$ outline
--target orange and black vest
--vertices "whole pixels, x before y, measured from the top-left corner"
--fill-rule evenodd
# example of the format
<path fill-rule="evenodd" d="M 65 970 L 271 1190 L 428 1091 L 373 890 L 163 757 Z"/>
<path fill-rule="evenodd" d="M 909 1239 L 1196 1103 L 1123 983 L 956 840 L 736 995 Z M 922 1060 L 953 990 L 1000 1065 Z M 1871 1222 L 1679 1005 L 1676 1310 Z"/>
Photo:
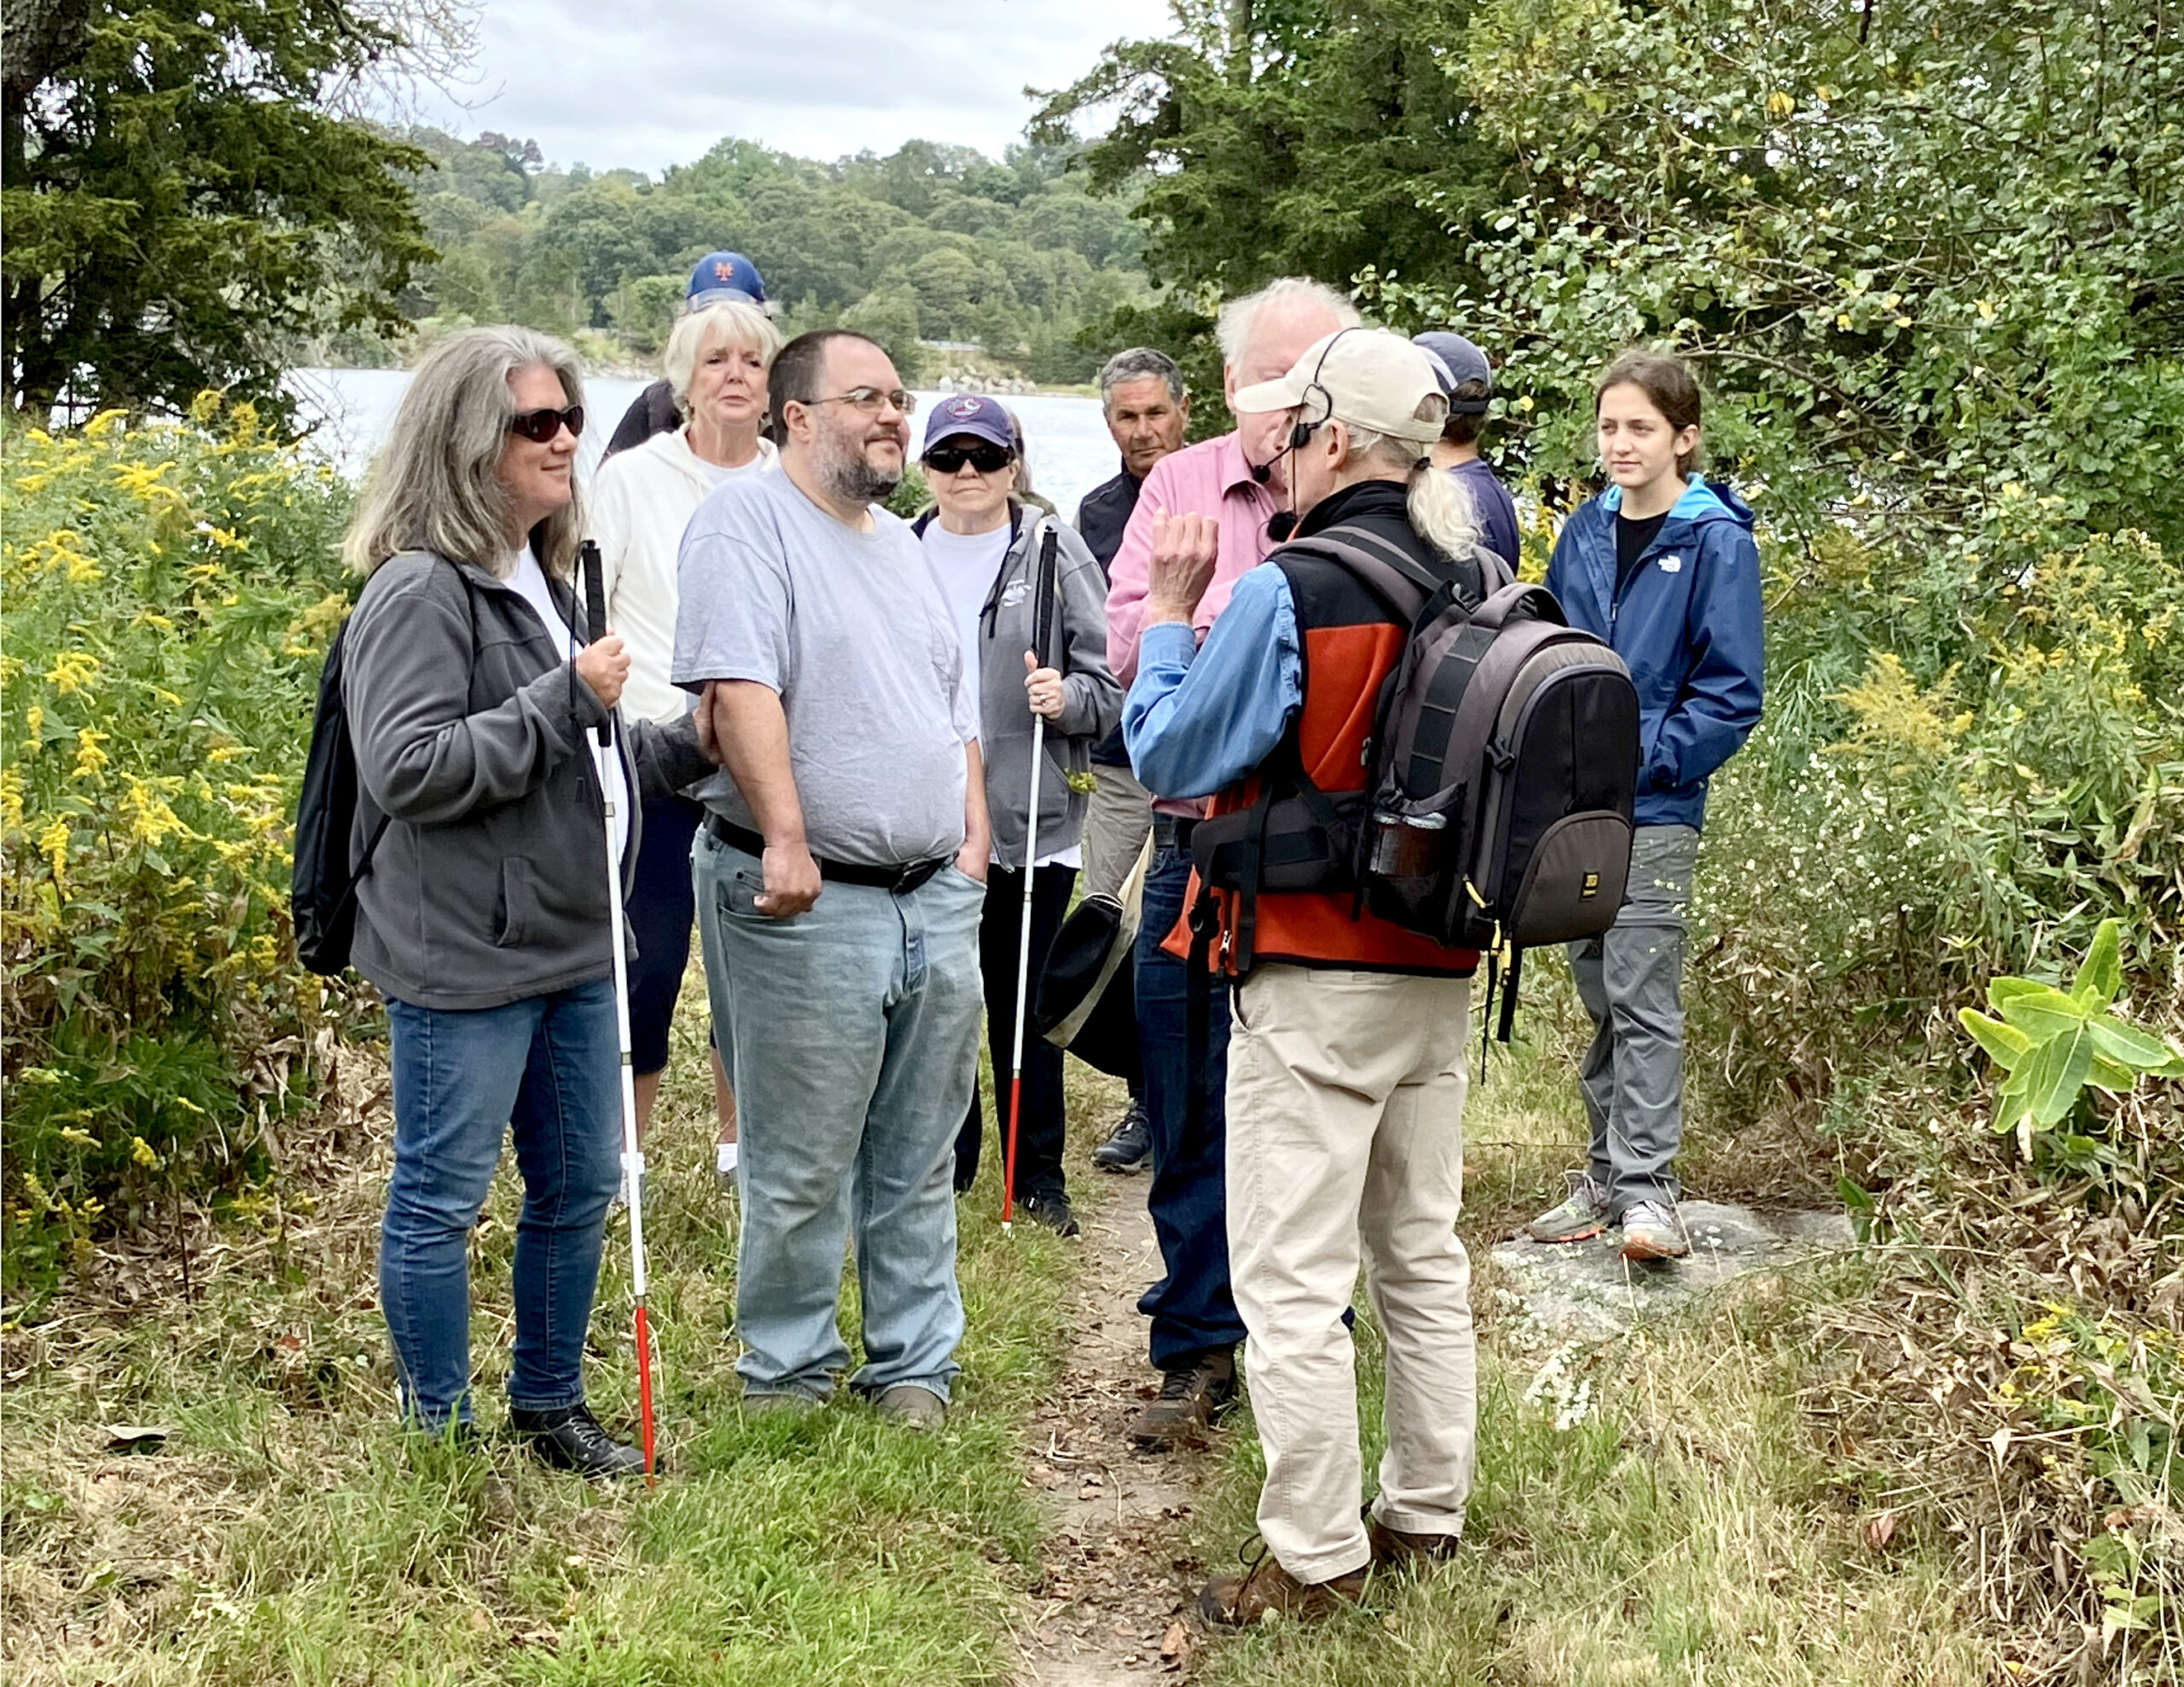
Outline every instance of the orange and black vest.
<path fill-rule="evenodd" d="M 1258 803 L 1269 779 L 1287 785 L 1293 765 L 1327 798 L 1359 813 L 1370 773 L 1368 750 L 1384 684 L 1401 658 L 1410 630 L 1385 602 L 1339 561 L 1286 548 L 1268 559 L 1287 579 L 1303 657 L 1303 702 L 1287 736 L 1268 763 L 1210 802 L 1207 819 L 1246 811 Z M 1364 910 L 1353 888 L 1281 891 L 1261 884 L 1249 912 L 1249 942 L 1238 942 L 1246 899 L 1238 890 L 1213 890 L 1221 925 L 1211 951 L 1216 969 L 1236 977 L 1261 962 L 1413 975 L 1468 976 L 1478 967 L 1477 951 L 1449 948 Z M 1443 576 L 1450 565 L 1403 526 L 1400 530 L 1416 560 Z"/>

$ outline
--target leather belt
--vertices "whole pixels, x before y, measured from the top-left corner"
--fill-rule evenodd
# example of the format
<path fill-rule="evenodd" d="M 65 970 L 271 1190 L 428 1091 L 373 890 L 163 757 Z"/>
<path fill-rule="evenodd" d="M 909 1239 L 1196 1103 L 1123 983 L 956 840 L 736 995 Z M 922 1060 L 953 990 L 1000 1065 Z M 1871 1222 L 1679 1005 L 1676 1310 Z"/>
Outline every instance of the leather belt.
<path fill-rule="evenodd" d="M 885 889 L 897 896 L 906 895 L 925 884 L 955 857 L 944 855 L 896 867 L 840 862 L 814 856 L 822 879 Z M 715 841 L 762 859 L 765 847 L 762 836 L 727 821 L 717 814 L 708 813 L 704 825 Z"/>

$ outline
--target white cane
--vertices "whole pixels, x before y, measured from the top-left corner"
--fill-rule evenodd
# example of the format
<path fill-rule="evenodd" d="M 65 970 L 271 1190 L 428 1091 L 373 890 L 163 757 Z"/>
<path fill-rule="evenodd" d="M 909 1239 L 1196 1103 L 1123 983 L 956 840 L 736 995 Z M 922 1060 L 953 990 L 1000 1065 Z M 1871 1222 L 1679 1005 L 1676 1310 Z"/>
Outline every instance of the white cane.
<path fill-rule="evenodd" d="M 1004 1232 L 1012 1229 L 1021 1099 L 1022 1067 L 1028 1012 L 1028 987 L 1034 907 L 1034 874 L 1037 855 L 1037 835 L 1045 717 L 1034 710 L 1010 1081 L 1008 1120 L 1005 1147 L 1004 1194 L 1002 1222 Z M 1050 666 L 1055 587 L 1054 570 L 1058 536 L 1051 517 L 1044 519 L 1032 584 L 1035 655 L 1040 667 Z"/>
<path fill-rule="evenodd" d="M 608 723 L 598 728 L 598 743 L 593 751 L 605 803 L 606 861 L 611 915 L 610 941 L 619 1040 L 623 1152 L 630 1218 L 630 1267 L 635 1309 L 635 1335 L 638 1361 L 642 1442 L 647 1486 L 655 1484 L 655 1434 L 647 1294 L 647 1263 L 643 1232 L 643 1163 L 636 1128 L 621 864 L 615 834 L 618 745 L 613 710 Z M 589 642 L 596 644 L 607 633 L 601 558 L 596 543 L 586 539 L 579 550 L 585 590 Z"/>

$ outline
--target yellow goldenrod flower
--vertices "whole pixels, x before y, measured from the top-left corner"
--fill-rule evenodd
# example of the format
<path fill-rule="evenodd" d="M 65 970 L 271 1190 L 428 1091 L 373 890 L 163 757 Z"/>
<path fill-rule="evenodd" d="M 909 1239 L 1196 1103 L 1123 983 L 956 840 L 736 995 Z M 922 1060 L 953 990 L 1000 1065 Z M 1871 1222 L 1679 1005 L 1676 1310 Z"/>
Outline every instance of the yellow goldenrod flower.
<path fill-rule="evenodd" d="M 209 423 L 218 415 L 224 402 L 224 395 L 217 389 L 204 389 L 196 394 L 189 408 L 192 420 L 201 426 Z"/>
<path fill-rule="evenodd" d="M 87 727 L 78 729 L 77 754 L 71 778 L 78 781 L 93 777 L 108 764 L 109 757 L 99 745 L 111 735 Z"/>
<path fill-rule="evenodd" d="M 85 652 L 69 651 L 60 653 L 46 673 L 46 677 L 61 696 L 78 694 L 88 690 L 90 682 L 99 675 L 101 664 L 97 658 Z"/>
<path fill-rule="evenodd" d="M 157 1169 L 161 1163 L 160 1156 L 140 1136 L 133 1136 L 131 1158 L 134 1162 L 148 1169 Z"/>
<path fill-rule="evenodd" d="M 71 838 L 71 829 L 66 818 L 55 818 L 40 834 L 38 842 L 38 851 L 49 862 L 56 884 L 62 884 Z"/>

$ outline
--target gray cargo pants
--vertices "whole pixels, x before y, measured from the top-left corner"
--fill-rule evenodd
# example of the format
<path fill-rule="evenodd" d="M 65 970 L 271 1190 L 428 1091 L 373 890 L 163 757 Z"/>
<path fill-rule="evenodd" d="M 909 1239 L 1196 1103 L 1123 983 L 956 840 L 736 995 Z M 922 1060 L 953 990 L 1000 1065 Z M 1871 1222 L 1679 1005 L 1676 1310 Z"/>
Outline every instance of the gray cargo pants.
<path fill-rule="evenodd" d="M 1126 766 L 1094 764 L 1095 786 L 1089 798 L 1081 841 L 1083 868 L 1078 887 L 1083 896 L 1116 896 L 1139 859 L 1153 823 L 1151 796 Z"/>
<path fill-rule="evenodd" d="M 1683 1012 L 1681 992 L 1688 900 L 1700 833 L 1687 825 L 1637 827 L 1624 901 L 1614 925 L 1604 936 L 1571 944 L 1568 957 L 1579 995 L 1596 1029 L 1578 1075 L 1581 1093 L 1591 1127 L 1589 1173 L 1608 1192 L 1610 1214 L 1618 1219 L 1633 1203 L 1649 1200 L 1673 1203 L 1680 1190 L 1671 1168 L 1682 1136 Z"/>

